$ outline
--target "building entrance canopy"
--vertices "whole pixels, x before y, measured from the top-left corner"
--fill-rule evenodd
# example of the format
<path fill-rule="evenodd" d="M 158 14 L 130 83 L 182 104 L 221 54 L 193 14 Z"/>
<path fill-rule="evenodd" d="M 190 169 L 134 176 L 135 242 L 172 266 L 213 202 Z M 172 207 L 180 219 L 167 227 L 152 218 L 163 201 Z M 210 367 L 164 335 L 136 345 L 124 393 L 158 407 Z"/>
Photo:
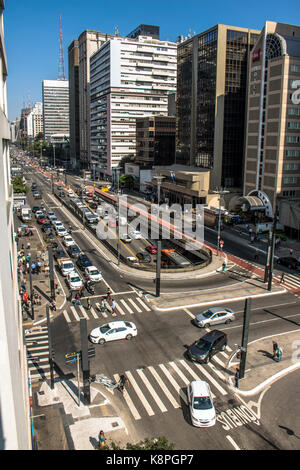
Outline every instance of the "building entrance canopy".
<path fill-rule="evenodd" d="M 244 204 L 243 203 L 247 205 L 248 210 L 253 211 L 260 210 L 264 210 L 265 208 L 265 206 L 259 197 L 255 196 L 251 196 L 247 195 L 249 196 L 244 196 L 239 198 L 239 203 L 242 204 Z"/>

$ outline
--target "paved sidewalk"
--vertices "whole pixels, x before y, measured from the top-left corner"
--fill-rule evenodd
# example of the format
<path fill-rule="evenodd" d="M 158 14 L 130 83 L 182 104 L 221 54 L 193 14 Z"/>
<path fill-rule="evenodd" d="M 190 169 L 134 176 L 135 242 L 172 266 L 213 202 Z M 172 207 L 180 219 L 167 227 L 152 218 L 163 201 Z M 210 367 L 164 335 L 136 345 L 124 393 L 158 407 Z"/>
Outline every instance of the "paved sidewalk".
<path fill-rule="evenodd" d="M 163 294 L 158 298 L 148 295 L 147 298 L 154 309 L 158 311 L 169 311 L 179 309 L 189 308 L 197 306 L 205 306 L 214 304 L 214 305 L 232 301 L 245 299 L 251 297 L 259 297 L 283 293 L 287 290 L 274 284 L 270 293 L 267 289 L 267 284 L 264 284 L 262 280 L 253 277 L 249 279 L 233 281 L 232 285 L 228 286 L 222 286 L 218 288 L 206 289 L 193 294 L 189 292 L 187 299 L 184 293 L 179 294 L 176 296 L 173 292 L 171 295 Z M 220 277 L 224 274 L 220 272 Z"/>
<path fill-rule="evenodd" d="M 259 393 L 281 377 L 294 370 L 300 367 L 300 328 L 293 331 L 285 332 L 261 338 L 248 344 L 245 377 L 239 381 L 239 389 L 234 388 L 234 374 L 236 366 L 232 366 L 228 371 L 228 382 L 232 390 L 236 393 L 242 396 L 251 396 Z M 283 353 L 281 361 L 277 363 L 272 357 L 272 341 L 278 341 L 279 346 L 282 347 Z"/>

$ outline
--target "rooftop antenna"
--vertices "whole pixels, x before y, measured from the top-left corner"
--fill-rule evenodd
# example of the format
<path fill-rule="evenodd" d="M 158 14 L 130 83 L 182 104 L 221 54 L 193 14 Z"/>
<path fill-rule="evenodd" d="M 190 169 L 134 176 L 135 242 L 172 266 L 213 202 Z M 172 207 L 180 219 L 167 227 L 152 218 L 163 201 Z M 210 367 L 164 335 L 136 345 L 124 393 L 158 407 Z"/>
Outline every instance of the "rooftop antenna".
<path fill-rule="evenodd" d="M 60 25 L 59 40 L 59 63 L 58 80 L 65 80 L 65 71 L 64 64 L 63 45 L 63 38 L 61 22 L 61 11 L 59 17 L 60 21 Z"/>
<path fill-rule="evenodd" d="M 115 36 L 119 36 L 118 24 L 117 26 L 116 24 L 115 29 Z"/>

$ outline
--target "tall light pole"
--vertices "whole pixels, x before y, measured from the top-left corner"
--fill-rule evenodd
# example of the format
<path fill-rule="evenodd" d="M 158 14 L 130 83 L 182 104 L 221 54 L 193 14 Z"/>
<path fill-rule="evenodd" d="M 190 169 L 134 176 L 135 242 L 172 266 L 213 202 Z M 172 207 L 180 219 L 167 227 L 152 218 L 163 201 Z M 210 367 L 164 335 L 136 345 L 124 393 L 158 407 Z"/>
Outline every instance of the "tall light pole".
<path fill-rule="evenodd" d="M 161 265 L 161 249 L 160 228 L 160 224 L 158 223 L 158 232 L 157 249 L 156 270 L 156 296 L 159 297 L 160 295 L 160 287 Z M 153 178 L 157 180 L 157 187 L 158 209 L 158 214 L 157 212 L 158 221 L 160 220 L 160 210 L 159 206 L 160 200 L 160 192 L 161 184 L 164 178 L 165 177 L 160 175 Z"/>
<path fill-rule="evenodd" d="M 218 224 L 218 228 L 217 247 L 217 256 L 219 256 L 220 246 L 220 241 L 221 223 L 221 200 L 222 196 L 229 193 L 229 191 L 222 188 L 219 189 L 212 192 L 219 195 L 219 211 Z"/>

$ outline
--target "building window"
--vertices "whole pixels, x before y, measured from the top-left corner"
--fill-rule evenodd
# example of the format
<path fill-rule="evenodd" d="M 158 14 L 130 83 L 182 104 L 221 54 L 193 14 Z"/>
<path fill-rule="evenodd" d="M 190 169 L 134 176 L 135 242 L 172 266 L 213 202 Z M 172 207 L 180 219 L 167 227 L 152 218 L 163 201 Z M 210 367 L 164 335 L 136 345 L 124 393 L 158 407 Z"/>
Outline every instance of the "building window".
<path fill-rule="evenodd" d="M 292 64 L 291 64 L 290 68 L 290 72 L 293 73 L 293 72 L 300 73 L 300 65 Z"/>
<path fill-rule="evenodd" d="M 297 182 L 297 178 L 295 177 L 283 177 L 283 184 L 289 185 L 290 184 L 296 184 Z"/>
<path fill-rule="evenodd" d="M 300 150 L 285 150 L 285 156 L 288 157 L 300 157 Z"/>
<path fill-rule="evenodd" d="M 289 143 L 300 143 L 300 136 L 286 136 L 286 142 Z"/>
<path fill-rule="evenodd" d="M 291 115 L 300 116 L 300 107 L 296 108 L 288 108 L 288 115 Z"/>
<path fill-rule="evenodd" d="M 283 165 L 283 169 L 289 171 L 294 170 L 298 170 L 299 165 L 296 163 L 286 163 Z"/>
<path fill-rule="evenodd" d="M 289 121 L 287 124 L 288 129 L 300 129 L 300 121 Z"/>

